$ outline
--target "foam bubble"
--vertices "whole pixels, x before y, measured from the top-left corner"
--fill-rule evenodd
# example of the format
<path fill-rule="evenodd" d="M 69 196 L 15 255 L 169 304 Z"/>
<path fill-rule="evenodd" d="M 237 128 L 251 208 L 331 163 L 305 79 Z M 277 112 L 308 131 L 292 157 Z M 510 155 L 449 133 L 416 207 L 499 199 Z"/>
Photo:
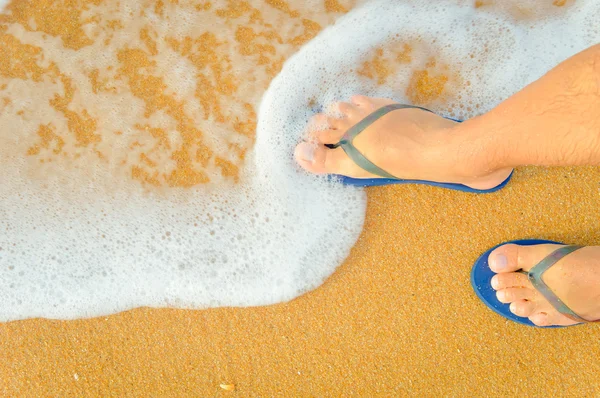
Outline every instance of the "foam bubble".
<path fill-rule="evenodd" d="M 0 302 L 0 321 L 37 317 L 68 319 L 108 314 L 141 306 L 194 308 L 263 305 L 289 300 L 320 285 L 348 255 L 361 230 L 365 212 L 365 192 L 305 174 L 293 163 L 292 152 L 311 116 L 335 100 L 346 99 L 355 93 L 392 97 L 405 103 L 417 98 L 439 112 L 471 116 L 492 107 L 566 58 L 600 39 L 594 16 L 599 16 L 600 5 L 579 1 L 560 13 L 550 11 L 546 17 L 520 22 L 504 9 L 475 9 L 470 4 L 441 1 L 432 6 L 423 2 L 380 0 L 369 2 L 342 17 L 290 58 L 264 95 L 259 107 L 256 143 L 246 158 L 237 185 L 224 182 L 187 188 L 144 189 L 119 173 L 119 167 L 150 145 L 139 137 L 139 121 L 167 130 L 163 148 L 179 146 L 184 137 L 174 134 L 179 126 L 165 110 L 149 112 L 145 104 L 121 86 L 93 96 L 91 88 L 82 83 L 76 92 L 91 114 L 107 115 L 99 122 L 107 152 L 124 152 L 123 158 L 111 157 L 98 167 L 75 142 L 64 142 L 73 155 L 42 169 L 32 168 L 31 159 L 22 156 L 31 140 L 11 133 L 16 130 L 36 133 L 29 121 L 0 113 L 0 144 L 3 173 L 0 188 Z M 202 120 L 201 104 L 193 96 L 197 75 L 190 63 L 158 42 L 167 58 L 152 58 L 177 100 L 185 101 L 186 114 L 210 136 L 209 143 L 225 158 L 230 144 L 244 142 L 244 136 L 228 137 L 227 129 L 210 119 Z M 36 83 L 11 80 L 11 92 L 24 94 L 12 103 L 11 109 L 33 108 L 34 125 L 53 122 L 57 132 L 68 128 L 46 103 L 65 90 L 55 82 Z M 55 60 L 75 80 L 83 73 L 70 63 L 95 62 L 101 70 L 115 63 L 115 53 L 105 52 L 101 58 L 86 48 Z M 174 24 L 161 26 L 163 19 L 146 10 L 158 33 L 176 28 L 176 36 L 183 39 L 196 24 L 193 15 L 174 9 Z M 444 93 L 412 92 L 411 85 L 420 73 L 443 74 Z M 12 26 L 9 30 L 23 40 L 61 47 L 56 40 Z M 106 38 L 117 48 L 143 44 L 138 37 L 119 31 Z M 393 67 L 384 74 L 368 65 L 376 49 L 379 64 L 389 58 Z M 131 2 L 127 6 L 127 26 L 135 25 L 140 5 Z M 175 159 L 157 154 L 152 160 L 169 171 Z M 396 52 L 403 44 L 412 49 L 410 56 Z M 239 90 L 249 96 L 253 86 L 247 85 Z M 208 162 L 207 170 L 217 162 L 213 156 Z M 219 181 L 217 173 L 211 173 L 211 180 Z"/>

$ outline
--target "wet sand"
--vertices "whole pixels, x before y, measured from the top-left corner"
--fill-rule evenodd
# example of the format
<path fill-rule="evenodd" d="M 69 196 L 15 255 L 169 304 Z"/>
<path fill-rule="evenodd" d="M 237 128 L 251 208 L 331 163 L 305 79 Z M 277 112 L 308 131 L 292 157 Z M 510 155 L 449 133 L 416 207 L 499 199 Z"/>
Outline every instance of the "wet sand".
<path fill-rule="evenodd" d="M 475 195 L 422 186 L 394 186 L 369 189 L 365 229 L 347 261 L 321 287 L 290 302 L 269 307 L 198 310 L 153 309 L 141 308 L 106 317 L 73 321 L 35 319 L 0 324 L 0 396 L 202 396 L 490 396 L 510 395 L 539 396 L 596 396 L 600 394 L 599 326 L 593 325 L 554 330 L 542 330 L 515 325 L 492 313 L 475 296 L 468 281 L 471 266 L 481 252 L 503 241 L 522 238 L 542 238 L 589 246 L 600 242 L 600 168 L 520 168 L 509 185 L 499 193 Z M 235 385 L 233 392 L 222 389 L 219 384 Z"/>
<path fill-rule="evenodd" d="M 474 295 L 469 282 L 469 269 L 481 252 L 494 245 L 514 238 L 543 238 L 578 244 L 597 244 L 600 240 L 600 171 L 596 168 L 519 169 L 510 185 L 499 193 L 480 196 L 420 186 L 370 188 L 366 228 L 350 257 L 322 287 L 291 302 L 267 307 L 193 311 L 162 309 L 138 309 L 107 317 L 74 321 L 27 320 L 0 325 L 0 375 L 2 396 L 397 396 L 476 396 L 518 394 L 529 396 L 596 396 L 600 393 L 599 326 L 591 325 L 555 330 L 540 330 L 509 323 L 486 308 Z M 222 390 L 219 384 L 235 384 L 234 392 Z"/>

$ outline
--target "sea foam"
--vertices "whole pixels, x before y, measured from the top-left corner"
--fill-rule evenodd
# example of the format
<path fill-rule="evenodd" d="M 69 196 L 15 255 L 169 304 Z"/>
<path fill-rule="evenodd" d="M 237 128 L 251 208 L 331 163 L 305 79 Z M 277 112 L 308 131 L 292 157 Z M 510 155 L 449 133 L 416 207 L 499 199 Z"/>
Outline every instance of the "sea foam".
<path fill-rule="evenodd" d="M 13 119 L 0 113 L 0 145 L 17 150 L 1 150 L 0 227 L 0 321 L 37 317 L 68 319 L 104 315 L 141 306 L 193 308 L 263 305 L 285 301 L 318 287 L 347 257 L 362 229 L 366 203 L 365 192 L 301 172 L 292 159 L 293 148 L 303 136 L 308 119 L 334 101 L 346 99 L 355 93 L 390 97 L 406 103 L 414 99 L 408 88 L 416 70 L 432 64 L 429 55 L 434 54 L 438 66 L 448 76 L 451 93 L 443 100 L 433 98 L 428 105 L 440 113 L 468 117 L 486 111 L 569 56 L 599 41 L 600 5 L 592 1 L 578 1 L 566 8 L 548 11 L 547 16 L 521 20 L 504 8 L 474 8 L 470 2 L 374 1 L 359 6 L 327 28 L 290 58 L 266 91 L 259 105 L 256 143 L 246 158 L 238 184 L 219 184 L 148 191 L 131 182 L 113 181 L 112 169 L 91 168 L 77 162 L 36 175 L 24 153 L 22 140 L 12 133 L 21 126 L 32 135 L 36 132 L 25 121 L 16 126 Z M 413 50 L 410 61 L 382 77 L 384 85 L 357 72 L 374 50 L 409 42 Z M 106 123 L 122 124 L 145 110 L 134 98 L 110 96 L 100 105 L 89 104 L 90 113 L 101 115 L 108 108 Z M 195 82 L 183 60 L 164 61 L 178 69 L 169 77 L 180 92 Z M 31 99 L 20 99 L 32 108 L 53 97 L 30 87 Z M 46 121 L 49 116 L 40 111 L 35 126 Z M 110 53 L 85 62 L 103 63 Z M 34 40 L 13 26 L 12 34 Z M 188 15 L 181 25 L 194 26 L 193 17 Z M 13 82 L 15 90 L 25 83 Z"/>

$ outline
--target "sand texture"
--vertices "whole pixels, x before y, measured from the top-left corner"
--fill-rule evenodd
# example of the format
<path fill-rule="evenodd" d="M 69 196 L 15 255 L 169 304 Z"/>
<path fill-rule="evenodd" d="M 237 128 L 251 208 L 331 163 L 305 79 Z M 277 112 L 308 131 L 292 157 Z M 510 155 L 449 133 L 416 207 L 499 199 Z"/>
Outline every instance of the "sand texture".
<path fill-rule="evenodd" d="M 68 321 L 33 319 L 0 324 L 0 397 L 204 397 L 453 396 L 600 396 L 600 326 L 590 325 L 544 331 L 511 323 L 488 310 L 474 295 L 469 280 L 470 267 L 481 253 L 497 244 L 511 239 L 542 238 L 583 245 L 600 244 L 600 168 L 526 168 L 519 168 L 508 186 L 496 194 L 476 195 L 417 185 L 368 188 L 368 207 L 364 230 L 350 256 L 321 287 L 288 303 L 265 307 L 189 310 L 141 308 L 105 317 Z M 215 89 L 219 104 L 207 104 L 215 118 L 219 110 L 238 105 L 239 116 L 221 122 L 237 132 L 236 155 L 228 158 L 207 146 L 205 154 L 189 162 L 202 163 L 203 156 L 211 158 L 212 167 L 193 169 L 183 161 L 166 175 L 154 174 L 152 163 L 128 163 L 126 171 L 148 187 L 172 185 L 187 187 L 220 177 L 234 179 L 245 152 L 251 145 L 256 114 L 243 103 L 256 103 L 285 58 L 355 4 L 350 1 L 325 0 L 320 9 L 302 10 L 299 2 L 268 1 L 229 2 L 250 16 L 249 2 L 263 13 L 266 23 L 285 23 L 286 29 L 266 28 L 281 35 L 281 43 L 272 50 L 250 45 L 245 46 L 255 52 L 243 68 L 263 68 L 253 83 L 263 91 Z M 446 77 L 430 78 L 423 70 L 415 72 L 412 98 L 425 105 L 441 96 Z M 2 58 L 3 49 L 18 49 L 9 56 L 28 59 L 10 39 L 5 27 L 35 18 L 25 6 L 19 20 L 0 23 L 0 78 L 19 79 Z M 66 48 L 81 48 L 87 45 L 69 19 L 55 23 L 74 28 L 62 30 L 37 23 L 38 28 L 63 39 Z M 49 143 L 42 138 L 27 156 L 51 156 L 58 142 Z M 95 144 L 93 130 L 87 136 L 68 138 L 90 148 L 89 157 L 104 150 Z M 375 62 L 362 69 L 374 79 L 384 69 Z M 80 2 L 64 0 L 63 9 L 77 8 Z M 242 38 L 232 23 L 219 29 L 233 29 L 231 37 Z M 49 68 L 45 72 L 60 80 L 60 74 Z M 198 1 L 199 10 L 211 2 Z M 260 39 L 278 41 L 268 34 Z M 217 72 L 208 79 L 220 79 Z"/>
<path fill-rule="evenodd" d="M 600 393 L 599 326 L 593 325 L 554 330 L 541 330 L 515 325 L 492 313 L 474 296 L 468 277 L 471 265 L 481 252 L 498 243 L 515 238 L 543 238 L 578 244 L 595 244 L 599 241 L 600 171 L 595 168 L 572 169 L 521 169 L 507 188 L 498 194 L 479 196 L 419 186 L 390 187 L 370 189 L 366 229 L 349 258 L 322 287 L 291 302 L 268 307 L 193 311 L 162 309 L 139 309 L 108 317 L 74 321 L 27 320 L 0 325 L 0 376 L 3 396 L 403 396 L 493 396 L 508 395 L 541 396 L 596 396 Z M 219 384 L 235 384 L 235 392 L 220 389 Z"/>

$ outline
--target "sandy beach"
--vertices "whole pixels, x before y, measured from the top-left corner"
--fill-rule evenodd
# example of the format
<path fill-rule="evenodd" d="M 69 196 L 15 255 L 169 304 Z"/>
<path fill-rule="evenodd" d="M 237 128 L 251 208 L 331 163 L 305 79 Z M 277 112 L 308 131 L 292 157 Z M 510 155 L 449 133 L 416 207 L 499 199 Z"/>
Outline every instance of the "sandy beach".
<path fill-rule="evenodd" d="M 369 188 L 367 214 L 364 229 L 349 257 L 321 287 L 287 303 L 263 307 L 192 310 L 140 308 L 109 316 L 69 321 L 37 319 L 0 323 L 0 396 L 5 397 L 140 397 L 223 397 L 452 396 L 600 396 L 600 326 L 588 325 L 546 331 L 514 324 L 495 314 L 477 299 L 470 285 L 469 271 L 480 254 L 492 246 L 512 239 L 541 238 L 582 245 L 595 245 L 600 243 L 600 169 L 596 167 L 566 168 L 518 168 L 508 187 L 494 194 L 477 195 L 415 185 Z M 266 66 L 254 84 L 264 91 L 284 59 L 354 5 L 351 1 L 325 0 L 320 10 L 304 10 L 293 2 L 270 0 L 250 2 L 257 7 L 275 13 L 269 23 L 285 20 L 290 27 L 279 31 L 285 45 L 264 52 L 268 60 L 260 60 L 261 47 L 254 47 L 258 53 L 245 67 Z M 244 123 L 228 119 L 239 134 L 251 136 L 239 145 L 240 159 L 223 159 L 222 174 L 233 178 L 237 166 L 252 143 L 251 132 L 256 115 L 250 110 Z M 443 99 L 444 79 L 424 79 L 420 74 L 415 87 L 423 103 Z M 151 164 L 137 178 L 153 186 Z M 260 91 L 244 102 L 242 92 L 235 99 L 237 105 L 260 99 Z M 181 171 L 180 186 L 199 181 Z M 15 78 L 9 68 L 0 66 L 0 78 Z M 14 22 L 0 20 L 0 38 Z M 231 105 L 222 95 L 220 106 L 224 109 Z M 47 26 L 49 36 L 64 34 Z M 169 184 L 169 180 L 156 177 L 156 184 Z M 22 20 L 34 17 L 24 12 Z"/>
<path fill-rule="evenodd" d="M 441 396 L 525 395 L 530 396 L 596 396 L 600 391 L 598 362 L 600 329 L 594 325 L 555 330 L 539 330 L 513 324 L 492 313 L 474 295 L 468 277 L 471 266 L 481 252 L 494 245 L 515 238 L 543 238 L 578 244 L 596 244 L 599 238 L 600 172 L 595 168 L 519 169 L 512 184 L 497 194 L 479 196 L 416 186 L 376 188 L 369 190 L 369 204 L 366 228 L 350 257 L 322 287 L 288 303 L 266 307 L 193 311 L 162 309 L 138 309 L 107 317 L 74 321 L 27 320 L 0 325 L 2 396 Z M 235 384 L 234 392 L 220 389 L 220 384 Z"/>

